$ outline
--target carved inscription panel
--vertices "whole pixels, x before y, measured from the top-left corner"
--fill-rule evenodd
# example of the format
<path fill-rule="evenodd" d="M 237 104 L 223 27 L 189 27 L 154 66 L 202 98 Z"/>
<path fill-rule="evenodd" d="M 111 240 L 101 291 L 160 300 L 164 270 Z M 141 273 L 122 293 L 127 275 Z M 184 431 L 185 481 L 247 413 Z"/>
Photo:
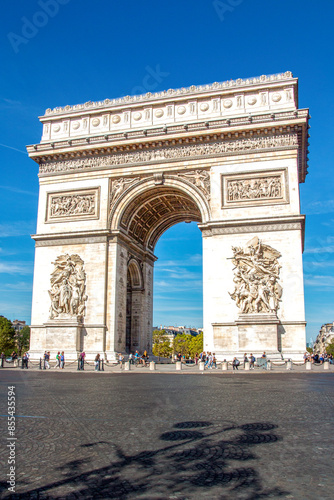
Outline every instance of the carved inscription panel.
<path fill-rule="evenodd" d="M 68 220 L 85 219 L 97 219 L 99 216 L 99 188 L 92 188 L 94 189 L 48 193 L 47 196 L 47 201 L 46 222 L 60 222 Z"/>
<path fill-rule="evenodd" d="M 262 204 L 277 204 L 288 203 L 288 194 L 286 170 L 282 170 L 263 173 L 255 172 L 244 174 L 238 174 L 222 176 L 222 204 L 224 208 L 231 207 L 237 207 Z"/>

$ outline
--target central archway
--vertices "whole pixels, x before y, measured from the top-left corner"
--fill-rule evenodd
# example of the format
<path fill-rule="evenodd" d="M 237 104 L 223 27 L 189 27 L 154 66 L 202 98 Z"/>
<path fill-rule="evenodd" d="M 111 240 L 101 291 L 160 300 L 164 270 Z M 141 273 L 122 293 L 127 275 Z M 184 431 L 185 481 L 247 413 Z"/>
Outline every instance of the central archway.
<path fill-rule="evenodd" d="M 202 223 L 211 220 L 208 205 L 208 193 L 204 193 L 200 188 L 188 180 L 171 175 L 166 177 L 142 179 L 137 179 L 120 194 L 113 208 L 110 223 L 112 233 L 117 235 L 119 262 L 116 273 L 117 295 L 115 299 L 116 307 L 115 319 L 116 323 L 117 339 L 116 350 L 128 352 L 139 350 L 145 350 L 151 351 L 152 341 L 153 311 L 153 273 L 155 260 L 154 249 L 161 235 L 171 227 L 181 222 L 191 222 Z"/>

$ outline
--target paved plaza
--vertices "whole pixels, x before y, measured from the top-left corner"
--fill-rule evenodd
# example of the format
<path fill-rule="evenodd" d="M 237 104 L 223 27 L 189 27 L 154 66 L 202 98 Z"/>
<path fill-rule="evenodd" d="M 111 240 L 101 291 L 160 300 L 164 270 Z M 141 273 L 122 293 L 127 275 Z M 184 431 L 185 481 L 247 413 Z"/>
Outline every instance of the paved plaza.
<path fill-rule="evenodd" d="M 17 411 L 16 426 L 17 494 L 8 494 L 4 471 L 2 478 L 2 498 L 71 499 L 87 499 L 94 498 L 162 500 L 169 499 L 255 499 L 266 498 L 333 499 L 333 444 L 334 372 L 258 372 L 251 375 L 217 372 L 185 373 L 93 373 L 20 370 L 1 370 L 1 402 L 2 428 L 6 433 L 7 387 L 15 385 Z M 1 451 L 1 461 L 7 469 L 8 452 L 4 436 Z"/>

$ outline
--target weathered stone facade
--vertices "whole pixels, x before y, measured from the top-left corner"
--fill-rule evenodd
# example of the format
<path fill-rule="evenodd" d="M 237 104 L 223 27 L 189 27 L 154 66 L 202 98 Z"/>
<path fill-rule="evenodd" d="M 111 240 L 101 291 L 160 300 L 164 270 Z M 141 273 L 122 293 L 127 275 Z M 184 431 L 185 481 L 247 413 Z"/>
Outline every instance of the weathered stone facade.
<path fill-rule="evenodd" d="M 74 358 L 82 348 L 91 358 L 98 352 L 112 359 L 118 351 L 150 349 L 152 338 L 154 248 L 160 236 L 171 226 L 182 221 L 198 222 L 203 238 L 203 285 L 205 350 L 214 351 L 218 358 L 228 358 L 238 353 L 267 351 L 272 357 L 282 353 L 298 359 L 305 350 L 305 325 L 302 262 L 304 219 L 299 207 L 299 182 L 304 182 L 307 172 L 308 110 L 297 108 L 297 79 L 288 73 L 203 86 L 48 110 L 42 118 L 43 132 L 41 143 L 28 147 L 29 154 L 39 165 L 40 193 L 38 213 L 32 318 L 31 353 L 38 358 L 45 349 L 64 350 Z M 71 259 L 74 255 L 80 259 L 80 268 L 85 277 L 84 290 L 77 280 L 80 271 L 71 264 L 68 278 L 58 269 L 59 281 L 52 281 L 56 259 Z"/>

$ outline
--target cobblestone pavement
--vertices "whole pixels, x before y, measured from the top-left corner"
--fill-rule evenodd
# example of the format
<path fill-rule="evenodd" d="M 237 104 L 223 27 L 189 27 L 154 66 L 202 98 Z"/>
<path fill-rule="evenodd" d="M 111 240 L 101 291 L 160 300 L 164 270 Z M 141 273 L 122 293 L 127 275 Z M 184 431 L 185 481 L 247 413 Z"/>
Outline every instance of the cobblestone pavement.
<path fill-rule="evenodd" d="M 148 500 L 183 499 L 260 499 L 265 498 L 332 499 L 334 490 L 333 465 L 334 373 L 253 373 L 249 377 L 244 374 L 209 372 L 204 374 L 162 373 L 153 374 L 147 373 L 93 373 L 17 370 L 0 371 L 2 445 L 1 450 L 2 476 L 2 498 L 43 499 L 142 499 Z M 6 415 L 7 388 L 15 384 L 17 405 L 16 432 L 17 485 L 15 494 L 8 494 L 6 481 L 8 453 L 6 446 Z"/>

